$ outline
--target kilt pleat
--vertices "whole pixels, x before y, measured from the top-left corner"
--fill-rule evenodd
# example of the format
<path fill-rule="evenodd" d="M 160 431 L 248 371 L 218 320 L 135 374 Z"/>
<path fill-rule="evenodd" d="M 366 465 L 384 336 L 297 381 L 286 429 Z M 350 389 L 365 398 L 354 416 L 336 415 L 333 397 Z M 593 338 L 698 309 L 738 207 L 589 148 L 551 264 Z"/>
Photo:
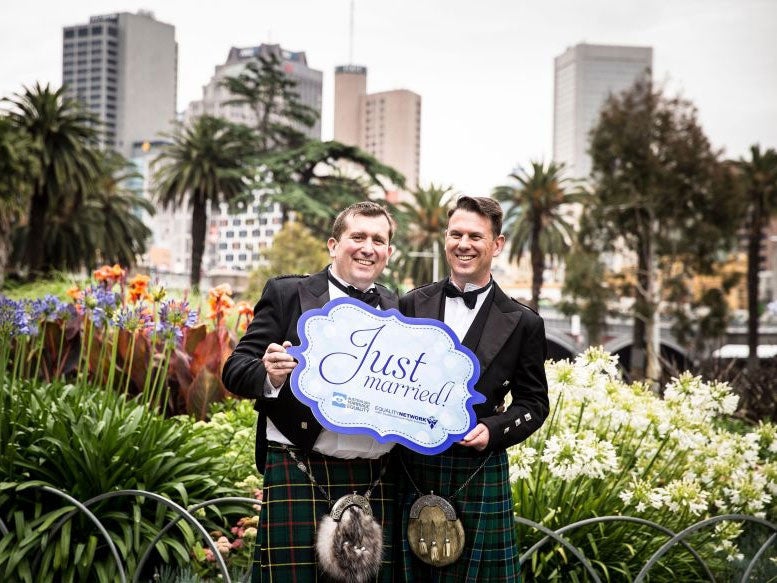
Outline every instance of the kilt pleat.
<path fill-rule="evenodd" d="M 318 488 L 312 485 L 307 476 L 281 447 L 271 443 L 268 449 L 264 476 L 263 495 L 252 574 L 252 583 L 302 583 L 317 582 L 326 583 L 330 580 L 317 567 L 315 552 L 315 536 L 320 519 L 331 510 L 329 504 Z M 380 473 L 382 460 L 353 459 L 345 460 L 303 451 L 289 446 L 305 464 L 333 502 L 343 496 L 355 492 L 363 495 Z M 394 487 L 395 469 L 389 468 L 378 486 L 374 488 L 370 500 L 373 515 L 383 528 L 384 551 L 381 571 L 376 579 L 376 583 L 389 583 L 393 578 L 392 562 L 393 520 L 395 516 Z"/>
<path fill-rule="evenodd" d="M 409 483 L 400 465 L 400 481 L 401 545 L 398 544 L 398 564 L 394 567 L 400 579 L 408 583 L 498 583 L 515 583 L 520 582 L 519 553 L 513 515 L 512 491 L 510 487 L 507 454 L 503 451 L 492 455 L 484 467 L 454 499 L 453 504 L 464 528 L 466 538 L 464 551 L 458 561 L 446 567 L 438 568 L 427 565 L 415 557 L 410 549 L 406 536 L 410 508 L 417 497 L 417 493 Z M 483 461 L 483 457 L 468 457 L 443 453 L 433 456 L 425 456 L 409 451 L 402 451 L 402 458 L 414 482 L 424 494 L 434 493 L 448 498 L 462 486 Z"/>

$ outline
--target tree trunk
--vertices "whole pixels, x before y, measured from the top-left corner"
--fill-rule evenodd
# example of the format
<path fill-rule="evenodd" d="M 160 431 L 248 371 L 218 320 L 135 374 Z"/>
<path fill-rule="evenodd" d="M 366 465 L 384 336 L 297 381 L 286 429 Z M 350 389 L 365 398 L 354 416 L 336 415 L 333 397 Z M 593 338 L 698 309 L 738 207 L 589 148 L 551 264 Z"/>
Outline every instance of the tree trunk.
<path fill-rule="evenodd" d="M 8 265 L 11 252 L 11 243 L 12 225 L 13 221 L 12 216 L 17 214 L 7 209 L 0 208 L 0 290 L 4 283 L 4 279 Z"/>
<path fill-rule="evenodd" d="M 191 226 L 192 248 L 192 259 L 190 279 L 190 284 L 193 291 L 198 291 L 201 274 L 201 266 L 204 253 L 207 215 L 206 208 L 207 204 L 198 193 L 194 193 L 194 199 L 192 207 L 192 221 Z"/>
<path fill-rule="evenodd" d="M 647 347 L 646 337 L 647 331 L 647 321 L 651 316 L 649 312 L 650 304 L 646 293 L 648 289 L 650 276 L 650 238 L 643 235 L 639 239 L 637 245 L 637 257 L 636 290 L 634 312 L 633 337 L 630 362 L 630 371 L 631 381 L 644 379 L 646 375 Z"/>
<path fill-rule="evenodd" d="M 27 234 L 25 245 L 24 263 L 28 270 L 27 277 L 28 281 L 32 281 L 40 276 L 41 266 L 43 265 L 45 248 L 45 232 L 46 218 L 49 208 L 49 199 L 46 192 L 40 186 L 36 186 L 35 190 L 31 198 Z"/>
<path fill-rule="evenodd" d="M 535 310 L 539 311 L 539 302 L 544 272 L 544 256 L 539 241 L 541 226 L 537 220 L 532 228 L 532 233 L 530 255 L 532 270 L 532 290 L 531 305 Z"/>
<path fill-rule="evenodd" d="M 750 372 L 757 370 L 760 364 L 757 353 L 757 349 L 759 341 L 759 321 L 758 306 L 760 250 L 763 237 L 761 219 L 763 213 L 761 208 L 760 201 L 756 201 L 751 212 L 748 237 L 747 260 L 748 328 L 747 332 L 748 344 L 748 354 L 747 367 Z"/>

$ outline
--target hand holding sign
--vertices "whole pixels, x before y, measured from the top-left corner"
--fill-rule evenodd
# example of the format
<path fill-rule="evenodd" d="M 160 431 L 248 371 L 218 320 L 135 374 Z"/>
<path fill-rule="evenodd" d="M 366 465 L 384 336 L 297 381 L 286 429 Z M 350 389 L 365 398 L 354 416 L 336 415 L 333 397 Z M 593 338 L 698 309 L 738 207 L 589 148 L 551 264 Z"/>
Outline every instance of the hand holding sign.
<path fill-rule="evenodd" d="M 472 405 L 486 400 L 473 389 L 479 375 L 479 361 L 467 348 L 463 347 L 450 329 L 442 323 L 428 319 L 406 318 L 395 310 L 380 311 L 346 297 L 329 302 L 321 309 L 307 311 L 298 321 L 298 330 L 301 346 L 287 348 L 287 353 L 300 361 L 291 374 L 291 387 L 298 399 L 310 406 L 317 419 L 325 427 L 337 432 L 369 434 L 381 442 L 397 441 L 418 452 L 433 454 L 444 450 L 467 434 L 476 423 Z"/>

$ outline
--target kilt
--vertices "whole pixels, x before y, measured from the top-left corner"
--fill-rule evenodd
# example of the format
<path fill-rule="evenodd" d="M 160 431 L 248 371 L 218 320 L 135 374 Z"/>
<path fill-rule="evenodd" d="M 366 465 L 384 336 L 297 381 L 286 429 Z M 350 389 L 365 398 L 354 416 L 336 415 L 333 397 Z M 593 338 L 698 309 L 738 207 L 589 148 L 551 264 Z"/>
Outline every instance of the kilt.
<path fill-rule="evenodd" d="M 264 476 L 263 495 L 252 573 L 252 582 L 270 583 L 317 582 L 325 583 L 330 580 L 316 567 L 315 538 L 319 519 L 330 511 L 329 504 L 319 489 L 312 485 L 307 475 L 300 470 L 288 454 L 277 444 L 270 443 Z M 355 459 L 345 460 L 330 457 L 289 446 L 300 460 L 304 462 L 317 481 L 329 495 L 333 502 L 343 496 L 355 492 L 363 495 L 380 474 L 382 460 Z M 384 545 L 382 567 L 375 583 L 389 583 L 392 579 L 394 498 L 395 494 L 394 480 L 396 473 L 392 460 L 380 484 L 373 489 L 370 500 L 373 516 L 382 525 Z"/>
<path fill-rule="evenodd" d="M 509 468 L 506 451 L 493 454 L 484 467 L 454 499 L 453 503 L 465 532 L 466 541 L 461 557 L 453 564 L 440 568 L 430 566 L 417 559 L 410 549 L 406 536 L 410 508 L 418 496 L 400 466 L 401 533 L 398 539 L 398 563 L 395 568 L 399 579 L 406 582 L 427 583 L 455 583 L 496 582 L 515 583 L 520 581 L 519 552 L 513 514 L 512 492 L 509 480 Z M 408 471 L 423 494 L 433 493 L 448 498 L 462 486 L 483 461 L 483 457 L 464 456 L 447 453 L 427 457 L 404 449 L 401 454 Z"/>

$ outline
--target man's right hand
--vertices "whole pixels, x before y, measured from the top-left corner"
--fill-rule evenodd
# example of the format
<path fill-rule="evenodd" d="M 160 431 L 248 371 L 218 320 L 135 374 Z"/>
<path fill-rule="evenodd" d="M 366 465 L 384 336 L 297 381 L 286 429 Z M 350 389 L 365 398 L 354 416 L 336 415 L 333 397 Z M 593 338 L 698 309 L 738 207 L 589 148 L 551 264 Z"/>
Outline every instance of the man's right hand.
<path fill-rule="evenodd" d="M 282 346 L 276 343 L 270 344 L 261 360 L 266 370 L 269 379 L 272 385 L 277 388 L 283 385 L 288 375 L 298 364 L 294 358 L 286 352 L 286 349 L 292 345 L 290 341 L 284 341 Z"/>

